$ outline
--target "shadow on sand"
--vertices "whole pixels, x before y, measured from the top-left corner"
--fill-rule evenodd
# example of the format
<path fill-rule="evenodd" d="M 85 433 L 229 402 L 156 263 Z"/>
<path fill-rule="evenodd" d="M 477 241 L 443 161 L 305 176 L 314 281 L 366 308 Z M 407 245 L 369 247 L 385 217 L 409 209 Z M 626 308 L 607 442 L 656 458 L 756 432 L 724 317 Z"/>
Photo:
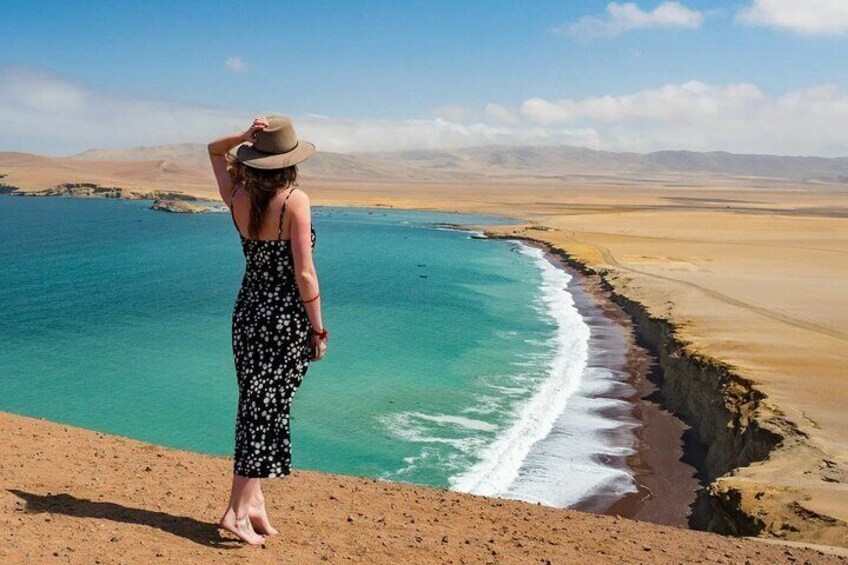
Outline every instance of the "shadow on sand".
<path fill-rule="evenodd" d="M 181 516 L 175 516 L 168 513 L 124 506 L 116 503 L 79 498 L 67 493 L 41 495 L 16 489 L 6 489 L 26 502 L 25 511 L 29 513 L 41 513 L 46 512 L 84 518 L 94 518 L 147 526 L 184 538 L 201 545 L 219 549 L 234 549 L 243 545 L 236 540 L 225 538 L 220 535 L 217 524 L 199 521 L 193 518 Z"/>

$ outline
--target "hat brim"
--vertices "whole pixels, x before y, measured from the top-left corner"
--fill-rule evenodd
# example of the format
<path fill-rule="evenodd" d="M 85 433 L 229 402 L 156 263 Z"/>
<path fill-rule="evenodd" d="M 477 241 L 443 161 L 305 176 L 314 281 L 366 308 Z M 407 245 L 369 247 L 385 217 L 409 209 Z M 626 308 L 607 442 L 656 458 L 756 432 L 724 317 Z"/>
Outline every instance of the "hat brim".
<path fill-rule="evenodd" d="M 308 141 L 302 140 L 298 140 L 297 146 L 292 150 L 284 153 L 274 154 L 265 153 L 254 148 L 250 142 L 244 143 L 232 149 L 229 153 L 239 161 L 248 166 L 260 169 L 275 169 L 282 168 L 294 165 L 303 161 L 315 154 L 316 148 L 314 144 Z"/>

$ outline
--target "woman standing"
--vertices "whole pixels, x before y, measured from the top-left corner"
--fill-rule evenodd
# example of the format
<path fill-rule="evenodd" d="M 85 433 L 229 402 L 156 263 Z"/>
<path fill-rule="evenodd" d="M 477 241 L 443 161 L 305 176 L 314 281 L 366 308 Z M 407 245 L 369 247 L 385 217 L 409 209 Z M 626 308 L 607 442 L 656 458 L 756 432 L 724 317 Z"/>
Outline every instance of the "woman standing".
<path fill-rule="evenodd" d="M 318 282 L 312 255 L 315 239 L 308 196 L 297 188 L 297 164 L 316 153 L 313 143 L 298 139 L 290 119 L 282 116 L 255 119 L 247 132 L 218 138 L 207 146 L 222 200 L 229 206 L 234 226 L 239 234 L 246 267 L 232 315 L 232 343 L 239 395 L 235 434 L 233 478 L 229 505 L 218 525 L 250 544 L 262 544 L 266 536 L 278 533 L 268 520 L 260 483 L 261 478 L 290 475 L 291 455 L 289 416 L 291 402 L 311 362 L 323 358 L 327 345 L 327 332 L 322 325 Z"/>

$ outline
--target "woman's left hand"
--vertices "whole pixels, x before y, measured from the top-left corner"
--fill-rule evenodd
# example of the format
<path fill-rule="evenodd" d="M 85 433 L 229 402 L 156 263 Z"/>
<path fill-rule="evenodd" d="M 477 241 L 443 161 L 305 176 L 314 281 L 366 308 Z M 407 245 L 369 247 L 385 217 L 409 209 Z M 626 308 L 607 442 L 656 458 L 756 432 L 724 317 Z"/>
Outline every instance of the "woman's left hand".
<path fill-rule="evenodd" d="M 258 117 L 254 119 L 254 120 L 252 125 L 245 132 L 242 136 L 243 141 L 250 142 L 254 142 L 256 132 L 260 131 L 268 127 L 269 123 L 266 117 Z"/>
<path fill-rule="evenodd" d="M 327 338 L 312 334 L 312 353 L 311 360 L 316 361 L 321 360 L 324 356 L 326 352 L 327 346 Z"/>

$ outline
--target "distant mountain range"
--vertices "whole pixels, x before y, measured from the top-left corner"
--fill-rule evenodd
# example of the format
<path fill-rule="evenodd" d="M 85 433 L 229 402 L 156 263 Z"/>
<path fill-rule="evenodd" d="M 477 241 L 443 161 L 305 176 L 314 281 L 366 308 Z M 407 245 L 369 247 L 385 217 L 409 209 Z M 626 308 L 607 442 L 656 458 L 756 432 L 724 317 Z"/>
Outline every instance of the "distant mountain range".
<path fill-rule="evenodd" d="M 651 184 L 699 183 L 707 179 L 740 179 L 749 186 L 770 186 L 777 182 L 848 183 L 848 158 L 831 158 L 734 154 L 722 152 L 661 151 L 645 154 L 603 151 L 571 146 L 484 146 L 461 149 L 342 154 L 321 151 L 300 166 L 304 177 L 322 180 L 382 181 L 484 182 L 497 180 L 595 182 Z M 205 144 L 179 144 L 164 146 L 90 150 L 70 157 L 51 157 L 22 153 L 0 152 L 0 189 L 6 192 L 19 188 L 25 190 L 42 190 L 68 183 L 86 183 L 137 190 L 171 190 L 216 195 Z"/>
<path fill-rule="evenodd" d="M 436 179 L 488 177 L 559 177 L 575 175 L 634 175 L 668 173 L 704 173 L 715 175 L 768 177 L 801 181 L 848 182 L 848 158 L 832 158 L 681 151 L 660 151 L 645 154 L 603 151 L 571 146 L 482 146 L 472 148 L 445 150 L 420 150 L 346 154 L 321 152 L 301 166 L 305 174 L 316 177 L 362 179 Z M 206 170 L 208 166 L 205 146 L 198 144 L 175 145 L 121 149 L 93 149 L 73 157 L 77 159 L 117 161 L 165 160 L 184 166 Z"/>

